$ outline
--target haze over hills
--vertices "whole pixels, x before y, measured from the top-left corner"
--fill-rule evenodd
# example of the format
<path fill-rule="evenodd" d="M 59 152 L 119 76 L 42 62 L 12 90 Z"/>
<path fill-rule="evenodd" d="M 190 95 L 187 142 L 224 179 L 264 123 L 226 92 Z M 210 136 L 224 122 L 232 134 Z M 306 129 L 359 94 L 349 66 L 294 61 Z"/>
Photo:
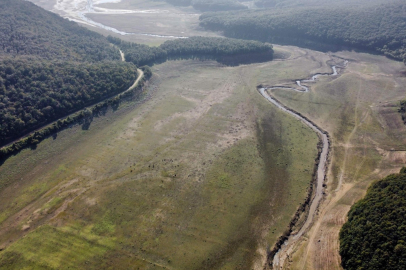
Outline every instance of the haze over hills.
<path fill-rule="evenodd" d="M 226 36 L 235 38 L 252 39 L 282 44 L 298 45 L 320 50 L 358 49 L 381 53 L 398 60 L 406 61 L 406 45 L 404 37 L 406 36 L 406 6 L 403 2 L 395 1 L 386 2 L 378 1 L 373 1 L 366 4 L 353 4 L 347 1 L 339 1 L 332 4 L 318 5 L 321 1 L 314 1 L 314 6 L 305 5 L 300 1 L 280 1 L 274 8 L 233 12 L 203 14 L 200 18 L 200 25 L 210 30 L 221 31 Z"/>

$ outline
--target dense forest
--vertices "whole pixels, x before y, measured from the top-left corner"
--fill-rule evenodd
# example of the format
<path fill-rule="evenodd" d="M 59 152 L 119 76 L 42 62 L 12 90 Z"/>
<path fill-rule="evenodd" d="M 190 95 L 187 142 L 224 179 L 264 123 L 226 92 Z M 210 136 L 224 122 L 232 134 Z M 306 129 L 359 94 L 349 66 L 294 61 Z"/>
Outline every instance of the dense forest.
<path fill-rule="evenodd" d="M 120 55 L 117 49 L 113 48 L 103 36 L 62 18 L 57 15 L 42 9 L 27 1 L 19 0 L 2 0 L 0 3 L 0 58 L 5 55 L 25 55 L 38 56 L 42 58 L 51 59 L 85 61 L 120 60 Z"/>
<path fill-rule="evenodd" d="M 272 45 L 256 41 L 251 41 L 226 38 L 202 37 L 193 37 L 186 39 L 179 39 L 166 41 L 158 47 L 150 47 L 142 45 L 123 41 L 120 39 L 109 36 L 108 40 L 112 43 L 120 47 L 126 54 L 126 61 L 134 63 L 138 66 L 145 65 L 149 65 L 162 62 L 168 59 L 212 59 L 228 65 L 235 65 L 252 62 L 259 62 L 272 60 L 273 54 Z"/>
<path fill-rule="evenodd" d="M 17 0 L 1 0 L 0 6 L 0 146 L 48 123 L 127 89 L 137 77 L 136 66 L 130 63 L 121 62 L 119 50 L 115 47 L 103 36 L 88 30 L 58 16 L 42 9 L 27 1 Z"/>
<path fill-rule="evenodd" d="M 272 46 L 261 42 L 222 38 L 196 37 L 167 41 L 157 48 L 123 41 L 111 36 L 107 38 L 83 28 L 42 9 L 29 2 L 20 0 L 5 0 L 0 3 L 0 83 L 0 145 L 3 145 L 33 130 L 69 114 L 127 89 L 137 77 L 136 66 L 150 65 L 172 59 L 213 59 L 226 64 L 233 65 L 258 61 L 270 61 L 273 56 Z M 122 63 L 117 46 L 124 51 L 127 63 Z M 150 69 L 145 68 L 147 77 L 151 76 Z"/>
<path fill-rule="evenodd" d="M 138 66 L 148 65 L 152 65 L 159 62 L 166 61 L 167 57 L 167 52 L 163 50 L 159 47 L 151 47 L 146 45 L 140 44 L 124 41 L 119 38 L 108 36 L 107 38 L 109 42 L 118 46 L 125 54 L 125 61 L 133 63 Z"/>
<path fill-rule="evenodd" d="M 403 168 L 399 174 L 389 176 L 373 184 L 369 189 L 366 197 L 353 205 L 348 215 L 348 222 L 344 224 L 340 233 L 340 252 L 342 259 L 342 265 L 345 270 L 357 270 L 361 269 L 376 270 L 386 269 L 387 270 L 397 270 L 406 269 L 406 221 L 405 217 L 406 211 L 406 168 Z"/>
<path fill-rule="evenodd" d="M 182 6 L 191 6 L 197 10 L 204 12 L 211 11 L 225 11 L 236 10 L 247 9 L 247 6 L 244 5 L 240 3 L 236 0 L 164 0 L 167 2 L 173 5 Z"/>
<path fill-rule="evenodd" d="M 381 53 L 395 59 L 406 61 L 406 5 L 403 1 L 398 3 L 375 4 L 355 6 L 340 5 L 319 7 L 303 7 L 262 9 L 242 11 L 205 13 L 200 18 L 200 24 L 207 29 L 218 31 L 223 31 L 224 35 L 228 37 L 259 40 L 275 43 L 297 45 L 323 50 L 330 50 L 346 48 L 352 48 Z"/>
<path fill-rule="evenodd" d="M 7 59 L 0 62 L 0 144 L 4 144 L 8 139 L 17 137 L 39 126 L 43 125 L 98 101 L 126 90 L 135 80 L 137 76 L 132 65 L 121 62 L 103 62 L 79 65 L 67 62 L 31 61 L 27 59 Z"/>

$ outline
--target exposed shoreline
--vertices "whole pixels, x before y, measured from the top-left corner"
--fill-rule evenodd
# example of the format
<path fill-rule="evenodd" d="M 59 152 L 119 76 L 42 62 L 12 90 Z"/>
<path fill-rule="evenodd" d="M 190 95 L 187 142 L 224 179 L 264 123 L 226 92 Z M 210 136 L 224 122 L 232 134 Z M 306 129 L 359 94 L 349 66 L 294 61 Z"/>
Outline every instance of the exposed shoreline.
<path fill-rule="evenodd" d="M 337 66 L 331 66 L 333 73 L 319 73 L 314 75 L 309 79 L 297 80 L 296 83 L 301 89 L 283 86 L 264 87 L 261 85 L 257 87 L 259 92 L 261 95 L 280 109 L 300 120 L 306 125 L 315 131 L 320 139 L 318 145 L 318 156 L 316 159 L 314 178 L 315 182 L 310 186 L 308 196 L 304 204 L 300 207 L 289 225 L 289 234 L 280 237 L 272 250 L 268 252 L 268 256 L 267 261 L 270 267 L 275 269 L 279 269 L 283 267 L 285 261 L 289 256 L 293 250 L 294 245 L 310 227 L 313 221 L 320 203 L 324 196 L 324 184 L 327 174 L 328 161 L 330 152 L 331 142 L 329 134 L 309 119 L 298 112 L 286 106 L 270 94 L 267 90 L 280 89 L 287 89 L 299 92 L 309 92 L 309 88 L 301 83 L 314 82 L 320 76 L 338 76 Z M 306 220 L 298 232 L 292 233 L 294 227 L 299 219 L 299 217 L 303 212 L 307 212 Z M 344 66 L 349 62 L 345 61 Z M 314 193 L 314 184 L 316 188 Z"/>

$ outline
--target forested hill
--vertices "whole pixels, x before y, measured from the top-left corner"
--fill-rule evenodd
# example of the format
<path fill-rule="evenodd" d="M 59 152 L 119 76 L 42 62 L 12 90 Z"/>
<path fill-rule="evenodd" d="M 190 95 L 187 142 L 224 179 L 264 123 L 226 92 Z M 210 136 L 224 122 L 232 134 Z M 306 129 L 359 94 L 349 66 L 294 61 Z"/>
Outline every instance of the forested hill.
<path fill-rule="evenodd" d="M 406 221 L 405 217 L 406 209 L 406 168 L 403 168 L 399 174 L 389 176 L 384 179 L 373 184 L 369 189 L 366 197 L 353 205 L 348 215 L 348 222 L 344 224 L 340 233 L 340 252 L 342 259 L 342 265 L 345 270 L 357 270 L 361 269 L 376 270 L 384 269 L 389 270 L 397 270 L 406 269 Z"/>
<path fill-rule="evenodd" d="M 118 49 L 108 42 L 105 37 L 81 27 L 74 22 L 70 22 L 27 1 L 19 0 L 0 0 L 0 146 L 20 137 L 57 119 L 82 109 L 87 106 L 124 91 L 133 84 L 137 76 L 137 68 L 134 64 L 121 62 L 121 57 Z"/>
<path fill-rule="evenodd" d="M 234 38 L 253 39 L 275 43 L 295 45 L 319 49 L 339 49 L 345 47 L 379 52 L 396 59 L 406 61 L 406 3 L 402 2 L 373 5 L 347 7 L 343 5 L 331 7 L 305 7 L 264 9 L 228 12 L 221 12 L 203 14 L 200 18 L 200 24 L 207 29 L 218 31 L 223 31 L 225 36 Z"/>
<path fill-rule="evenodd" d="M 120 47 L 126 53 L 126 60 L 137 65 L 151 65 L 155 63 L 159 63 L 171 59 L 211 59 L 227 65 L 236 65 L 257 62 L 269 61 L 273 59 L 273 48 L 271 44 L 254 41 L 243 40 L 227 38 L 205 37 L 193 37 L 185 39 L 179 39 L 166 41 L 158 47 L 150 47 L 142 45 L 123 41 L 117 38 L 109 36 L 109 41 Z"/>
<path fill-rule="evenodd" d="M 120 55 L 117 49 L 113 48 L 106 39 L 101 35 L 60 17 L 50 12 L 46 11 L 30 2 L 21 0 L 0 0 L 0 57 L 4 57 L 4 55 L 34 55 L 42 58 L 55 60 L 56 59 L 65 60 L 88 61 L 116 60 L 120 60 Z"/>

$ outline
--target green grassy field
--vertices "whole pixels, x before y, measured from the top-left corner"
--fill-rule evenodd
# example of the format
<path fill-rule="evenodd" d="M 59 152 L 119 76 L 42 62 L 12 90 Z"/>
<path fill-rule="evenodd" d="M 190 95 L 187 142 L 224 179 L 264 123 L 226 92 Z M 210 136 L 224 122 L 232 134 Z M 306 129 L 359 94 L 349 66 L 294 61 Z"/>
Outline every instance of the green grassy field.
<path fill-rule="evenodd" d="M 267 102 L 257 93 L 256 86 L 261 76 L 279 76 L 280 63 L 264 72 L 260 64 L 230 68 L 218 66 L 215 62 L 171 61 L 154 67 L 155 76 L 148 87 L 151 98 L 140 105 L 129 103 L 123 104 L 120 109 L 94 121 L 87 131 L 77 126 L 59 133 L 55 139 L 50 138 L 39 144 L 36 150 L 25 150 L 7 160 L 0 168 L 0 249 L 0 268 L 11 269 L 73 269 L 162 269 L 246 269 L 254 265 L 264 265 L 267 245 L 271 246 L 288 225 L 298 206 L 306 197 L 316 154 L 317 135 L 297 120 L 283 113 Z"/>

